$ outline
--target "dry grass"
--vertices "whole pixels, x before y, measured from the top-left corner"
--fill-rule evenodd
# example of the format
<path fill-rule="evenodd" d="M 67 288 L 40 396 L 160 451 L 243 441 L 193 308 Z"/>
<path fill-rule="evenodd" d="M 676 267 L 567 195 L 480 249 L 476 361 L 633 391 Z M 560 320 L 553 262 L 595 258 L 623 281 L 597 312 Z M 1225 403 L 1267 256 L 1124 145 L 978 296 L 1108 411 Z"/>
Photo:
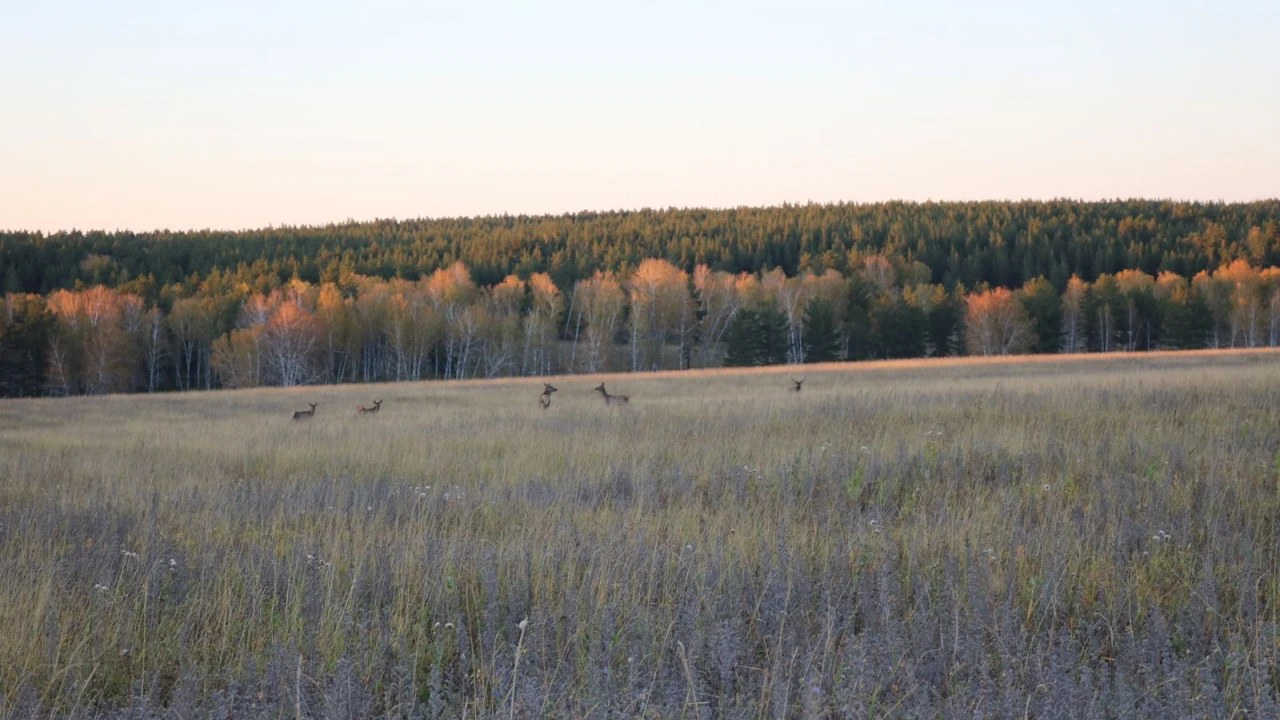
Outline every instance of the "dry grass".
<path fill-rule="evenodd" d="M 1280 353 L 1223 352 L 896 363 L 603 377 L 611 392 L 632 395 L 630 408 L 607 408 L 592 389 L 601 377 L 558 377 L 550 410 L 539 410 L 540 379 L 13 401 L 0 404 L 0 707 L 0 718 L 106 712 L 130 716 L 287 716 L 830 717 L 1010 716 L 1061 717 L 1264 714 L 1275 709 L 1277 653 Z M 519 621 L 528 618 L 518 676 L 514 673 Z M 291 423 L 289 415 L 318 401 L 315 420 Z M 358 419 L 355 408 L 384 398 L 380 414 Z M 804 374 L 804 392 L 791 394 L 787 377 Z"/>

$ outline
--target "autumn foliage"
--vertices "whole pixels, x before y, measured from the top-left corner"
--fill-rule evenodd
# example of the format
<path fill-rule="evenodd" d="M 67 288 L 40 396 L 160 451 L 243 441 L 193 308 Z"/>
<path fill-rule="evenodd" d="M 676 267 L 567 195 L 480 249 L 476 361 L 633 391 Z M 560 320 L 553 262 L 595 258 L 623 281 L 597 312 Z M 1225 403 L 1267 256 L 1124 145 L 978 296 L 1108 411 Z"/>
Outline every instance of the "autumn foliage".
<path fill-rule="evenodd" d="M 47 298 L 12 293 L 5 298 L 0 329 L 0 388 L 6 394 L 88 394 L 175 389 L 544 375 L 930 356 L 1130 351 L 1209 347 L 1272 347 L 1280 345 L 1280 268 L 1258 268 L 1241 259 L 1187 279 L 1167 270 L 1156 277 L 1133 269 L 1087 281 L 1072 275 L 1061 289 L 1039 277 L 1020 288 L 948 286 L 931 282 L 926 268 L 879 255 L 863 258 L 852 271 L 731 273 L 698 264 L 690 273 L 665 260 L 647 259 L 626 273 L 599 271 L 569 287 L 558 286 L 549 274 L 509 275 L 493 285 L 478 285 L 467 266 L 458 261 L 414 280 L 347 274 L 318 284 L 296 279 L 255 284 L 220 272 L 197 284 L 179 286 L 150 302 L 142 294 L 100 286 L 52 292 Z"/>

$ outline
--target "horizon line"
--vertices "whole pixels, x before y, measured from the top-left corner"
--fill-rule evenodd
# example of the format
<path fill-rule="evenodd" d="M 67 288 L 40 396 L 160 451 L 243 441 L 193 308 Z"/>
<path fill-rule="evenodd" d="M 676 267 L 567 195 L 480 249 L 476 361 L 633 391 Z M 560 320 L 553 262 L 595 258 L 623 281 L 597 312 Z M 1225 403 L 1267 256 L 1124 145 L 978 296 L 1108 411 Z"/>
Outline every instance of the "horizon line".
<path fill-rule="evenodd" d="M 109 234 L 132 233 L 138 235 L 165 233 L 222 233 L 233 234 L 262 231 L 321 229 L 388 222 L 397 223 L 428 222 L 472 222 L 502 218 L 529 219 L 563 218 L 584 215 L 625 215 L 629 214 L 697 211 L 722 212 L 737 210 L 768 210 L 792 207 L 827 207 L 893 205 L 948 205 L 1056 203 L 1074 203 L 1096 205 L 1115 203 L 1164 203 L 1215 206 L 1247 205 L 1280 202 L 1280 196 L 1258 197 L 1248 200 L 1200 199 L 1137 196 L 1090 199 L 1067 196 L 1056 196 L 1051 198 L 919 199 L 894 198 L 881 200 L 787 201 L 761 205 L 742 204 L 729 206 L 701 205 L 668 205 L 664 207 L 646 206 L 535 212 L 508 212 L 465 215 L 432 215 L 375 217 L 368 219 L 347 218 L 343 220 L 318 223 L 273 223 L 255 226 L 175 229 L 166 227 L 143 230 L 116 227 L 113 231 L 100 228 L 81 229 L 74 227 L 53 230 L 0 228 L 0 234 L 25 234 L 45 237 L 76 233 L 85 234 L 98 233 Z"/>

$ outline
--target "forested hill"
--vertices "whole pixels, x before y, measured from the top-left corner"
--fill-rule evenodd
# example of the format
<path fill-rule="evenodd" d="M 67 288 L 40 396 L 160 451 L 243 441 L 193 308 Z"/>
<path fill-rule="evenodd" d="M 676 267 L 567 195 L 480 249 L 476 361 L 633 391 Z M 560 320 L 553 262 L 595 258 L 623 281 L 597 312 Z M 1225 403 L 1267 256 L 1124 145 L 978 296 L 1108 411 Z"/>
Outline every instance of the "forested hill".
<path fill-rule="evenodd" d="M 319 282 L 346 274 L 413 280 L 461 260 L 479 285 L 498 284 L 506 275 L 545 272 L 561 287 L 569 287 L 597 270 L 630 271 L 646 258 L 663 258 L 690 272 L 697 263 L 735 273 L 780 268 L 789 275 L 806 270 L 847 272 L 863 257 L 878 255 L 927 266 L 935 283 L 973 287 L 982 283 L 1013 288 L 1042 275 L 1061 291 L 1073 274 L 1087 281 L 1124 270 L 1172 271 L 1186 278 L 1240 258 L 1261 266 L 1280 265 L 1280 200 L 1230 204 L 1135 200 L 1108 202 L 1056 201 L 1040 202 L 905 203 L 794 205 L 767 208 L 646 210 L 550 216 L 495 216 L 478 218 L 356 222 L 315 227 L 286 227 L 247 231 L 0 233 L 0 291 L 46 294 L 56 289 L 102 284 L 156 298 L 163 286 L 207 277 L 217 269 L 253 283 L 269 277 Z"/>

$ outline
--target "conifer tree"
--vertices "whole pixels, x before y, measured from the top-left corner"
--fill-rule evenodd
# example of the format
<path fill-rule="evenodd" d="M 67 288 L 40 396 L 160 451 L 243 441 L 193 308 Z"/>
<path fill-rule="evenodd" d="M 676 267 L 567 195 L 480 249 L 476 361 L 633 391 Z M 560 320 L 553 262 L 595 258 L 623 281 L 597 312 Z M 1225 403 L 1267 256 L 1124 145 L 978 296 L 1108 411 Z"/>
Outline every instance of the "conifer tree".
<path fill-rule="evenodd" d="M 788 323 L 785 315 L 775 302 L 766 302 L 758 309 L 761 343 L 760 356 L 757 364 L 764 365 L 776 365 L 785 364 L 787 360 L 787 352 L 790 345 Z"/>
<path fill-rule="evenodd" d="M 1031 346 L 1031 351 L 1037 353 L 1057 353 L 1062 346 L 1062 300 L 1050 282 L 1042 277 L 1031 280 L 1023 287 L 1019 298 L 1031 322 L 1037 341 Z"/>
<path fill-rule="evenodd" d="M 803 333 L 804 357 L 806 363 L 832 362 L 839 359 L 840 351 L 840 340 L 833 307 L 830 302 L 823 298 L 812 298 L 805 308 Z"/>
<path fill-rule="evenodd" d="M 726 367 L 744 367 L 758 365 L 762 356 L 762 340 L 760 316 L 754 309 L 743 308 L 734 317 L 724 335 L 725 354 L 724 363 Z"/>

